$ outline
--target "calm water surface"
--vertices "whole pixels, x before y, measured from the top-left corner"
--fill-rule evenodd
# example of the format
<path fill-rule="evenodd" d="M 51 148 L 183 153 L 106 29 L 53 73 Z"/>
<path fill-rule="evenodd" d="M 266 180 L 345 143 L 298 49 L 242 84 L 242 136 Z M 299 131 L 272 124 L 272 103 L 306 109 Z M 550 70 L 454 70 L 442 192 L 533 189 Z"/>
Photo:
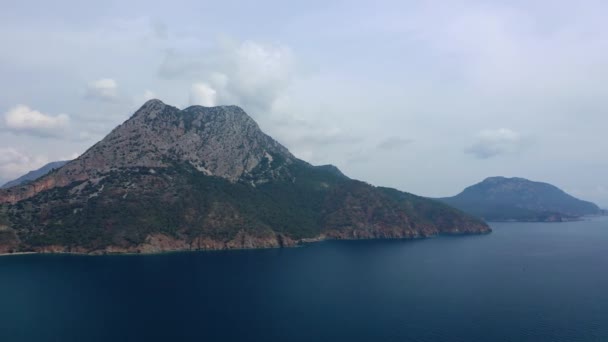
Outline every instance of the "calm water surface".
<path fill-rule="evenodd" d="M 598 218 L 589 221 L 553 224 L 493 223 L 494 233 L 485 236 L 444 237 L 415 241 L 377 241 L 327 242 L 294 249 L 172 254 L 148 256 L 85 256 L 31 255 L 0 257 L 0 341 L 387 341 L 433 342 L 438 341 L 608 341 L 608 219 Z"/>

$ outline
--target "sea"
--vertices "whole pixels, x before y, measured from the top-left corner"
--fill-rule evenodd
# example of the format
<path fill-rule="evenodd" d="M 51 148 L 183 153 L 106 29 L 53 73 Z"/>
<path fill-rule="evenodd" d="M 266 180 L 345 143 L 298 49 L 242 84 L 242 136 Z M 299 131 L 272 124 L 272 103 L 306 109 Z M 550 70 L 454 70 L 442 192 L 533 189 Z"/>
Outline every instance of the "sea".
<path fill-rule="evenodd" d="M 79 341 L 318 341 L 507 342 L 608 341 L 608 217 L 599 217 L 576 222 L 556 223 L 492 223 L 493 234 L 472 236 L 444 236 L 415 240 L 326 241 L 295 248 L 254 250 L 103 256 L 56 255 L 17 255 L 0 257 L 0 342 Z"/>

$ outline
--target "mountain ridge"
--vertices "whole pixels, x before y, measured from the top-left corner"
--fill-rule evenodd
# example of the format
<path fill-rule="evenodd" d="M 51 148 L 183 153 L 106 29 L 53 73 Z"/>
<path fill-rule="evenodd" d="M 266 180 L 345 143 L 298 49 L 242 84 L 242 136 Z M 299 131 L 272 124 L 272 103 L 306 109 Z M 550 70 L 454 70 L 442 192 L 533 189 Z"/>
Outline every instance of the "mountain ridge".
<path fill-rule="evenodd" d="M 392 189 L 375 187 L 363 182 L 350 179 L 334 166 L 314 166 L 296 158 L 282 145 L 261 131 L 258 125 L 241 108 L 234 106 L 209 107 L 193 106 L 180 110 L 155 99 L 147 102 L 129 118 L 79 157 L 57 170 L 29 184 L 0 191 L 0 251 L 14 251 L 101 253 L 272 247 L 294 246 L 300 243 L 325 239 L 404 238 L 424 237 L 439 234 L 466 234 L 486 233 L 491 230 L 486 224 L 444 204 Z"/>
<path fill-rule="evenodd" d="M 5 184 L 0 187 L 0 189 L 4 189 L 24 184 L 35 180 L 47 174 L 55 169 L 58 169 L 70 161 L 66 160 L 64 161 L 56 161 L 48 163 L 41 167 L 35 170 L 32 170 L 25 174 L 11 181 L 6 182 Z"/>
<path fill-rule="evenodd" d="M 498 176 L 485 178 L 482 182 L 469 186 L 456 196 L 437 199 L 461 210 L 490 221 L 564 221 L 576 219 L 582 216 L 600 214 L 600 208 L 593 203 L 575 198 L 552 184 L 534 181 L 519 177 L 507 177 Z"/>
<path fill-rule="evenodd" d="M 204 115 L 199 117 L 195 125 L 205 125 L 204 118 L 218 116 L 218 111 L 224 110 L 228 122 L 223 122 L 223 129 L 233 129 L 231 119 L 243 119 L 244 131 L 258 130 L 260 134 L 254 144 L 268 143 L 273 152 L 281 156 L 288 162 L 295 158 L 282 146 L 260 131 L 258 125 L 243 110 L 236 106 L 223 106 L 213 107 L 191 106 L 181 111 L 175 107 L 167 105 L 156 98 L 148 101 L 127 120 L 115 128 L 102 140 L 91 147 L 80 156 L 64 166 L 53 176 L 25 186 L 20 189 L 10 189 L 8 194 L 0 190 L 0 203 L 7 202 L 13 203 L 30 197 L 41 191 L 60 186 L 65 186 L 74 181 L 94 178 L 98 175 L 109 172 L 111 168 L 165 167 L 168 153 L 188 154 L 180 158 L 185 158 L 196 167 L 208 174 L 218 175 L 233 181 L 252 170 L 266 155 L 258 149 L 255 158 L 243 161 L 246 165 L 237 165 L 226 162 L 222 163 L 222 155 L 225 151 L 225 146 L 218 146 L 217 141 L 196 141 L 197 147 L 188 146 L 190 137 L 182 135 L 193 118 L 196 111 L 204 111 Z M 173 130 L 166 136 L 182 138 L 177 141 L 155 143 L 160 128 L 169 128 Z M 206 167 L 201 164 L 201 152 L 211 165 Z M 121 158 L 120 150 L 131 148 L 126 155 L 132 158 Z M 177 127 L 169 125 L 167 120 L 180 120 Z M 233 142 L 229 149 L 238 149 Z M 144 130 L 131 129 L 144 126 Z M 203 151 L 194 149 L 202 146 Z"/>

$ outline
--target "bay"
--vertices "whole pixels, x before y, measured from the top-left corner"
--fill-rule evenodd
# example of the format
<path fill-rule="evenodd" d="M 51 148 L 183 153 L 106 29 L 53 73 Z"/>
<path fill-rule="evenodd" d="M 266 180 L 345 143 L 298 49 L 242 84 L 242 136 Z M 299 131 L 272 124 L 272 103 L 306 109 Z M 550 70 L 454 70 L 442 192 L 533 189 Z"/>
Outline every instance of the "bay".
<path fill-rule="evenodd" d="M 608 219 L 594 218 L 585 221 L 562 223 L 494 223 L 492 235 L 443 237 L 417 240 L 334 241 L 312 244 L 301 248 L 118 256 L 24 255 L 0 257 L 0 341 L 408 341 L 425 342 L 448 341 L 608 341 Z"/>

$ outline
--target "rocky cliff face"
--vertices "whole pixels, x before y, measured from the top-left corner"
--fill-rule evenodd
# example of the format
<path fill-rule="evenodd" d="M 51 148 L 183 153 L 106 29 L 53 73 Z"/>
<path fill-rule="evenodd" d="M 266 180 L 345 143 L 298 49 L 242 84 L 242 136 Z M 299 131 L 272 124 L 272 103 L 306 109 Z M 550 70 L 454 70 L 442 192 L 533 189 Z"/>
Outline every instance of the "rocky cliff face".
<path fill-rule="evenodd" d="M 443 204 L 391 189 L 377 188 L 365 183 L 349 179 L 333 166 L 314 167 L 296 158 L 284 147 L 261 131 L 255 122 L 241 109 L 235 106 L 209 107 L 194 106 L 181 110 L 151 99 L 124 123 L 74 161 L 28 185 L 0 191 L 0 244 L 4 251 L 79 252 L 96 253 L 272 247 L 292 246 L 302 242 L 328 238 L 349 239 L 372 238 L 415 238 L 444 233 L 459 234 L 490 232 L 487 225 Z"/>
<path fill-rule="evenodd" d="M 193 106 L 181 111 L 158 100 L 150 100 L 143 105 L 131 118 L 115 129 L 104 139 L 89 149 L 81 156 L 47 177 L 23 186 L 0 192 L 0 203 L 13 203 L 33 196 L 39 192 L 85 180 L 95 180 L 114 170 L 138 168 L 168 168 L 175 162 L 187 162 L 205 175 L 219 177 L 234 181 L 251 177 L 254 170 L 259 174 L 268 171 L 265 177 L 253 177 L 258 181 L 265 181 L 279 175 L 283 166 L 292 162 L 294 158 L 287 149 L 262 132 L 257 125 L 241 108 L 234 106 L 211 107 Z M 271 170 L 256 169 L 264 162 L 268 164 L 276 159 L 280 160 L 283 165 L 277 165 Z"/>

